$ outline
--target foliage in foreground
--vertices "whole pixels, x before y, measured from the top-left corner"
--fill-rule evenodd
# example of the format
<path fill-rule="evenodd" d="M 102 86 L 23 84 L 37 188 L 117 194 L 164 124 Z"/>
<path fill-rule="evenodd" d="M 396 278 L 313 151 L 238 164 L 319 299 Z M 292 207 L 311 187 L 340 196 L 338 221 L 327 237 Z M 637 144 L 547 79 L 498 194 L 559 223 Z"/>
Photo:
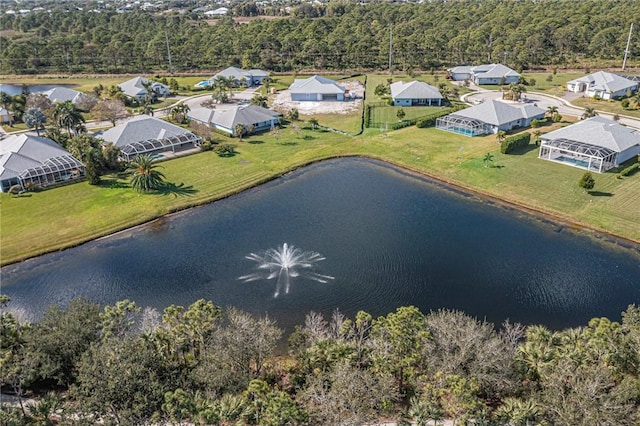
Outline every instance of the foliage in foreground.
<path fill-rule="evenodd" d="M 37 324 L 20 321 L 4 297 L 0 314 L 2 389 L 24 396 L 51 388 L 57 392 L 43 394 L 35 405 L 2 409 L 0 419 L 3 424 L 47 423 L 55 411 L 62 424 L 91 423 L 97 415 L 107 424 L 135 424 L 189 421 L 201 424 L 363 424 L 383 417 L 410 420 L 420 423 L 448 417 L 461 424 L 473 418 L 482 424 L 632 425 L 640 421 L 638 406 L 640 399 L 640 310 L 633 304 L 623 314 L 621 323 L 595 317 L 587 326 L 555 332 L 541 326 L 526 327 L 504 323 L 498 332 L 492 325 L 456 311 L 442 310 L 425 315 L 414 307 L 403 307 L 377 319 L 362 311 L 350 319 L 336 311 L 329 320 L 313 311 L 289 338 L 289 357 L 277 355 L 276 348 L 283 332 L 269 318 L 257 318 L 232 308 L 224 310 L 202 299 L 188 307 L 170 306 L 161 314 L 153 308 L 143 309 L 126 300 L 104 308 L 85 300 L 74 300 L 65 308 L 51 307 Z"/>

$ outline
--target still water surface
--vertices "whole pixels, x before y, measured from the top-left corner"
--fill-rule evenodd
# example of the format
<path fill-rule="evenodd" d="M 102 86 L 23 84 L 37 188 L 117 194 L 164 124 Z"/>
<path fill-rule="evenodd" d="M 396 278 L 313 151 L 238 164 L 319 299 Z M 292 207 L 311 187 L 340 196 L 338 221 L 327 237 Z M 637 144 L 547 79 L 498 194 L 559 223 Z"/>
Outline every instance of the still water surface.
<path fill-rule="evenodd" d="M 362 159 L 340 159 L 312 165 L 270 183 L 225 200 L 174 215 L 144 226 L 58 253 L 2 268 L 2 292 L 12 298 L 12 305 L 23 308 L 36 317 L 51 303 L 63 304 L 80 295 L 107 305 L 128 297 L 139 305 L 163 308 L 171 304 L 187 305 L 202 297 L 222 306 L 234 306 L 255 314 L 268 314 L 289 331 L 312 309 L 327 314 L 337 308 L 351 316 L 361 309 L 379 316 L 405 305 L 415 305 L 425 312 L 441 308 L 458 309 L 499 324 L 506 319 L 527 324 L 540 323 L 555 328 L 583 325 L 592 317 L 603 316 L 618 320 L 629 303 L 640 303 L 640 249 L 618 247 L 522 213 L 451 191 L 427 180 L 374 161 Z M 244 282 L 238 278 L 256 272 L 256 263 L 245 256 L 285 244 L 320 253 L 327 259 L 317 262 L 313 272 L 335 278 L 323 283 L 300 276 L 291 278 L 291 291 L 275 297 L 276 279 Z"/>

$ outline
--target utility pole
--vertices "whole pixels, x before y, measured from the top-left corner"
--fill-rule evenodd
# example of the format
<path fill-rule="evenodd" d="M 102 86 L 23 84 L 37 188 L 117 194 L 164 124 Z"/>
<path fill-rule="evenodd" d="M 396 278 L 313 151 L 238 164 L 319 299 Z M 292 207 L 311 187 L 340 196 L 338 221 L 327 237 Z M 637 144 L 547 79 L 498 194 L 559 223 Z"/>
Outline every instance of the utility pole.
<path fill-rule="evenodd" d="M 167 31 L 165 31 L 165 39 L 166 43 L 167 51 L 169 66 L 169 70 L 170 74 L 173 74 L 173 69 L 171 56 L 169 44 Z"/>
<path fill-rule="evenodd" d="M 389 51 L 389 63 L 388 65 L 390 74 L 393 74 L 392 63 L 392 29 L 393 25 L 391 22 L 390 27 L 390 32 Z"/>
<path fill-rule="evenodd" d="M 624 71 L 626 67 L 626 64 L 629 51 L 631 38 L 633 30 L 633 23 L 631 23 L 630 29 L 627 42 L 626 47 L 624 54 L 623 64 L 622 67 L 622 71 Z"/>

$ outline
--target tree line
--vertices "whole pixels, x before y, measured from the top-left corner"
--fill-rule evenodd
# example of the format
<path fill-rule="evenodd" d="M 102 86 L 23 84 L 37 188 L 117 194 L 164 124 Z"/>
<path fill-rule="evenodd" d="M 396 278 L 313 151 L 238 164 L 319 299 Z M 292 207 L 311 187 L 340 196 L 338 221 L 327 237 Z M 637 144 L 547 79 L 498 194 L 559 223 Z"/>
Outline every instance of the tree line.
<path fill-rule="evenodd" d="M 328 318 L 312 311 L 288 338 L 288 353 L 277 349 L 283 332 L 269 317 L 255 317 L 234 308 L 223 309 L 202 299 L 187 307 L 171 305 L 161 313 L 151 308 L 142 309 L 127 299 L 105 308 L 84 299 L 73 300 L 65 307 L 51 306 L 37 323 L 25 322 L 6 296 L 0 300 L 2 390 L 22 396 L 39 393 L 38 403 L 0 409 L 0 423 L 7 425 L 40 424 L 94 424 L 135 425 L 164 422 L 168 423 L 291 425 L 323 424 L 356 425 L 387 417 L 424 425 L 446 417 L 458 424 L 493 425 L 634 425 L 640 421 L 640 308 L 630 305 L 618 323 L 605 318 L 594 318 L 585 326 L 554 332 L 540 325 L 526 327 L 506 322 L 497 330 L 493 325 L 456 311 L 440 310 L 426 314 L 411 306 L 398 308 L 395 312 L 376 318 L 362 310 L 352 319 L 336 311 Z"/>
<path fill-rule="evenodd" d="M 397 69 L 429 69 L 471 63 L 502 62 L 517 70 L 549 65 L 580 68 L 621 62 L 626 45 L 629 25 L 640 13 L 640 3 L 633 0 L 535 1 L 485 0 L 481 1 L 427 2 L 420 4 L 404 4 L 333 2 L 323 5 L 301 4 L 285 17 L 274 19 L 258 19 L 240 24 L 230 16 L 215 20 L 213 25 L 197 15 L 166 14 L 75 11 L 71 13 L 58 10 L 20 15 L 0 15 L 2 53 L 0 60 L 0 73 L 139 73 L 170 69 L 166 40 L 169 44 L 173 70 L 182 71 L 221 69 L 230 65 L 287 72 L 305 69 L 352 70 L 377 70 L 389 67 L 390 37 L 393 67 Z M 640 56 L 640 40 L 636 32 L 630 47 L 630 59 Z"/>

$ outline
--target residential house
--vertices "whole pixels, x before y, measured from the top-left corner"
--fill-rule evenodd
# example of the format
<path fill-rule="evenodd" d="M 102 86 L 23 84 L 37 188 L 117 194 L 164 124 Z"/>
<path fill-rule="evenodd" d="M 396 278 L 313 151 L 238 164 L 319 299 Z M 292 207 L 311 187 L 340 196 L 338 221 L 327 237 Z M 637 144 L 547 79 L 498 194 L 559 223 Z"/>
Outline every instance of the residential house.
<path fill-rule="evenodd" d="M 253 132 L 257 132 L 270 129 L 278 125 L 280 113 L 255 105 L 242 105 L 219 111 L 219 110 L 207 108 L 195 108 L 188 113 L 188 117 L 192 120 L 202 123 L 221 131 L 227 133 L 231 136 L 236 136 L 236 126 L 241 123 L 245 128 Z"/>
<path fill-rule="evenodd" d="M 70 100 L 75 106 L 82 110 L 89 110 L 97 102 L 96 98 L 87 94 L 65 87 L 60 86 L 53 88 L 42 93 L 44 95 L 48 97 L 53 103 L 62 103 Z"/>
<path fill-rule="evenodd" d="M 436 88 L 426 83 L 418 81 L 406 82 L 399 81 L 391 84 L 390 87 L 392 100 L 395 106 L 437 105 L 438 106 L 442 105 L 443 96 Z"/>
<path fill-rule="evenodd" d="M 333 80 L 316 75 L 305 79 L 295 79 L 293 83 L 289 88 L 292 101 L 341 101 L 345 100 L 345 95 L 346 89 L 338 84 Z"/>
<path fill-rule="evenodd" d="M 520 74 L 505 65 L 499 64 L 486 64 L 475 66 L 459 66 L 448 70 L 450 78 L 455 81 L 460 81 L 469 80 L 478 85 L 493 85 L 517 83 L 520 81 Z"/>
<path fill-rule="evenodd" d="M 229 9 L 225 7 L 221 7 L 216 9 L 204 12 L 204 16 L 210 18 L 224 16 L 228 15 Z"/>
<path fill-rule="evenodd" d="M 531 104 L 517 105 L 512 105 L 496 100 L 489 100 L 479 105 L 464 109 L 440 118 L 436 119 L 436 128 L 461 134 L 468 136 L 472 136 L 495 133 L 496 134 L 500 131 L 507 131 L 516 128 L 528 127 L 534 119 L 542 120 L 545 115 L 545 110 Z"/>
<path fill-rule="evenodd" d="M 244 86 L 251 87 L 262 84 L 265 79 L 269 77 L 269 72 L 267 71 L 257 69 L 245 70 L 235 67 L 228 67 L 215 75 L 209 79 L 209 86 L 219 77 L 223 77 L 231 80 L 235 86 Z"/>
<path fill-rule="evenodd" d="M 13 112 L 6 109 L 0 107 L 0 123 L 6 123 L 13 122 L 14 118 L 14 114 Z"/>
<path fill-rule="evenodd" d="M 124 94 L 128 97 L 140 101 L 144 101 L 147 96 L 148 92 L 147 88 L 144 86 L 150 83 L 149 90 L 152 91 L 155 97 L 163 96 L 167 96 L 171 94 L 168 86 L 142 77 L 136 77 L 118 85 Z"/>
<path fill-rule="evenodd" d="M 42 188 L 83 178 L 85 174 L 85 167 L 81 162 L 51 139 L 25 133 L 18 135 L 12 135 L 0 141 L 0 192 L 7 192 L 13 185 L 18 185 L 23 189 L 33 186 Z"/>
<path fill-rule="evenodd" d="M 576 93 L 584 92 L 587 97 L 597 97 L 603 99 L 612 99 L 624 97 L 637 91 L 640 83 L 628 79 L 615 74 L 601 71 L 567 82 L 567 90 Z"/>
<path fill-rule="evenodd" d="M 539 158 L 600 173 L 607 171 L 640 154 L 640 130 L 627 127 L 615 121 L 600 116 L 596 116 L 542 135 Z"/>
<path fill-rule="evenodd" d="M 183 128 L 157 118 L 145 115 L 138 115 L 114 127 L 96 135 L 105 141 L 110 142 L 120 148 L 124 160 L 129 161 L 139 155 L 146 154 L 158 154 L 164 152 L 170 152 L 174 153 L 201 145 L 202 138 Z"/>

